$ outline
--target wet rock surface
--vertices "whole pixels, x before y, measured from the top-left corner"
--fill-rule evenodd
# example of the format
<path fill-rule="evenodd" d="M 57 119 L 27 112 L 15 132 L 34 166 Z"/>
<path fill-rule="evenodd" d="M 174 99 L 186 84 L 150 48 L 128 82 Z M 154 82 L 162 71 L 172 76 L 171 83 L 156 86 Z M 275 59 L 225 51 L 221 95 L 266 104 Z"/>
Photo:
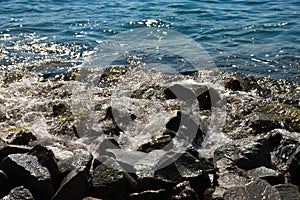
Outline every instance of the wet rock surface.
<path fill-rule="evenodd" d="M 20 186 L 15 188 L 14 188 L 10 191 L 8 195 L 3 198 L 3 200 L 22 200 L 20 199 L 25 200 L 34 200 L 34 199 L 30 191 L 22 186 Z"/>

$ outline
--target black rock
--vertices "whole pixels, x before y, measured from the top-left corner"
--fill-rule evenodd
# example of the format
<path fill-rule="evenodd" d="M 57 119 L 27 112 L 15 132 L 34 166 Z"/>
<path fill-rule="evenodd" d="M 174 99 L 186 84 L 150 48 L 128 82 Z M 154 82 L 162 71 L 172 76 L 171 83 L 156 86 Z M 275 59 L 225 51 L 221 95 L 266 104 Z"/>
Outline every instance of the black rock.
<path fill-rule="evenodd" d="M 61 173 L 66 175 L 67 174 L 71 172 L 73 170 L 79 167 L 85 167 L 86 170 L 89 171 L 93 158 L 94 157 L 90 154 L 84 154 L 80 155 L 75 155 L 69 158 L 67 158 L 58 162 L 58 168 Z"/>
<path fill-rule="evenodd" d="M 297 186 L 289 184 L 279 184 L 281 185 L 276 185 L 272 187 L 276 189 L 276 191 L 280 192 L 279 193 L 281 198 L 281 200 L 298 200 L 300 199 L 300 195 L 299 188 Z"/>
<path fill-rule="evenodd" d="M 220 147 L 215 150 L 214 155 L 214 164 L 218 160 L 225 157 L 232 160 L 236 165 L 242 169 L 248 170 L 256 168 L 262 166 L 271 167 L 271 160 L 269 144 L 265 138 L 254 137 L 250 136 L 250 137 L 237 140 L 233 141 L 232 144 L 228 144 Z"/>
<path fill-rule="evenodd" d="M 20 145 L 28 145 L 28 143 L 33 141 L 37 140 L 36 136 L 34 136 L 32 132 L 26 131 L 21 131 L 17 133 L 12 133 L 9 135 L 8 135 L 7 139 L 9 144 Z"/>
<path fill-rule="evenodd" d="M 30 191 L 22 186 L 18 186 L 20 187 L 17 187 L 11 190 L 8 195 L 3 198 L 3 200 L 34 200 L 33 196 Z"/>
<path fill-rule="evenodd" d="M 63 114 L 66 113 L 67 109 L 67 106 L 63 103 L 60 103 L 53 105 L 53 116 L 55 116 L 55 117 Z"/>
<path fill-rule="evenodd" d="M 284 175 L 272 169 L 261 166 L 263 167 L 260 167 L 250 170 L 247 172 L 249 176 L 256 178 L 262 179 L 266 181 L 270 184 L 273 185 L 282 184 L 285 182 L 285 178 Z"/>
<path fill-rule="evenodd" d="M 23 146 L 13 145 L 8 145 L 4 143 L 1 143 L 0 141 L 0 161 L 1 161 L 9 155 L 12 154 L 23 153 L 27 153 L 31 148 Z"/>
<path fill-rule="evenodd" d="M 197 194 L 193 188 L 191 188 L 189 181 L 184 181 L 182 182 L 177 184 L 173 189 L 172 200 L 198 200 L 199 198 Z"/>
<path fill-rule="evenodd" d="M 54 191 L 53 189 L 51 177 L 48 169 L 40 165 L 38 161 L 37 157 L 31 155 L 21 154 L 11 154 L 3 160 L 1 166 L 2 170 L 6 173 L 11 183 L 16 186 L 22 185 L 27 188 L 31 191 L 35 199 L 50 199 Z"/>
<path fill-rule="evenodd" d="M 134 193 L 130 194 L 130 200 L 165 200 L 172 199 L 169 197 L 171 197 L 169 193 L 166 190 L 162 189 L 160 190 L 149 190 L 138 193 Z"/>
<path fill-rule="evenodd" d="M 224 194 L 224 199 L 229 200 L 260 200 L 264 199 L 277 200 L 281 200 L 280 193 L 265 181 L 258 179 L 256 179 L 242 187 L 233 187 L 228 189 Z"/>
<path fill-rule="evenodd" d="M 101 164 L 95 168 L 92 177 L 92 192 L 94 196 L 98 198 L 109 199 L 113 200 L 124 199 L 129 199 L 129 195 L 133 190 L 136 184 L 135 180 L 126 172 L 124 171 L 116 161 L 109 157 L 100 157 L 99 160 Z"/>
<path fill-rule="evenodd" d="M 298 147 L 291 157 L 290 159 L 291 161 L 289 167 L 289 172 L 291 176 L 291 180 L 292 184 L 299 185 L 300 185 L 300 146 L 298 146 Z"/>
<path fill-rule="evenodd" d="M 181 155 L 178 159 L 171 158 L 167 158 L 163 160 L 157 165 L 157 169 L 154 173 L 154 176 L 158 178 L 172 183 L 177 184 L 183 181 L 188 180 L 199 196 L 203 196 L 205 190 L 210 187 L 211 183 L 207 173 L 204 169 L 204 166 L 201 166 L 201 162 L 190 154 L 186 152 Z"/>
<path fill-rule="evenodd" d="M 163 189 L 167 191 L 172 191 L 176 184 L 168 180 L 160 179 L 158 177 L 152 176 L 149 176 L 145 177 L 138 177 L 137 182 L 137 186 L 136 184 L 135 191 L 137 192 L 141 192 L 149 190 L 159 190 Z"/>
<path fill-rule="evenodd" d="M 70 172 L 64 179 L 61 184 L 60 188 L 57 191 L 52 198 L 52 200 L 74 200 L 78 199 L 78 200 L 82 199 L 86 195 L 90 188 L 90 184 L 89 183 L 90 177 L 85 168 L 86 167 L 78 167 Z"/>
<path fill-rule="evenodd" d="M 228 80 L 225 82 L 225 88 L 236 91 L 241 91 L 243 88 L 241 83 L 240 80 L 239 80 L 236 78 L 232 78 Z"/>
<path fill-rule="evenodd" d="M 148 142 L 144 144 L 139 147 L 138 147 L 137 151 L 139 151 L 143 152 L 148 153 L 156 149 L 161 149 L 165 147 L 169 144 L 168 149 L 172 148 L 172 144 L 170 144 L 172 137 L 170 135 L 166 135 L 166 136 L 161 137 L 154 140 L 150 142 Z"/>
<path fill-rule="evenodd" d="M 45 147 L 40 145 L 36 145 L 27 153 L 30 155 L 32 155 L 37 157 L 40 164 L 48 169 L 51 175 L 52 182 L 55 190 L 57 190 L 62 180 L 62 176 L 58 168 L 58 165 L 55 157 L 53 152 Z"/>
<path fill-rule="evenodd" d="M 120 147 L 117 141 L 113 138 L 105 138 L 99 146 L 98 150 L 98 154 L 101 156 L 107 155 L 111 156 L 112 154 L 106 150 L 113 149 L 120 149 Z"/>
<path fill-rule="evenodd" d="M 10 186 L 8 178 L 5 173 L 1 170 L 0 171 L 0 198 L 1 198 L 8 194 L 10 190 Z"/>
<path fill-rule="evenodd" d="M 250 125 L 251 129 L 252 127 L 253 134 L 257 134 L 266 133 L 274 129 L 278 128 L 282 128 L 282 126 L 280 122 L 278 121 L 269 120 L 265 119 L 260 119 L 253 121 Z"/>
<path fill-rule="evenodd" d="M 166 99 L 178 99 L 183 101 L 189 103 L 193 102 L 196 98 L 196 97 L 193 91 L 179 84 L 174 84 L 176 85 L 173 85 L 164 90 L 164 93 L 166 97 Z"/>
<path fill-rule="evenodd" d="M 209 89 L 207 88 L 198 95 L 197 98 L 200 110 L 209 110 L 213 107 L 217 107 L 217 101 L 218 103 L 221 99 L 221 98 L 219 94 L 215 89 L 209 88 Z"/>

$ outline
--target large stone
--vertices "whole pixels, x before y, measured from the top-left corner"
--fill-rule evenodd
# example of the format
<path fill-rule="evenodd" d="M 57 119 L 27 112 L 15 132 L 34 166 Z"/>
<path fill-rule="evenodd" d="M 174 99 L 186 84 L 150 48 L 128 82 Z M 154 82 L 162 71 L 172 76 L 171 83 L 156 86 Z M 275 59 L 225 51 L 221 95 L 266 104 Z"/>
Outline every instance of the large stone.
<path fill-rule="evenodd" d="M 285 182 L 285 178 L 284 175 L 272 169 L 261 166 L 263 167 L 260 167 L 250 170 L 247 172 L 249 176 L 265 180 L 266 181 L 270 184 L 272 185 L 283 184 Z"/>
<path fill-rule="evenodd" d="M 38 161 L 37 157 L 31 155 L 19 154 L 11 154 L 3 160 L 1 166 L 2 170 L 6 173 L 11 183 L 16 186 L 22 185 L 27 188 L 31 191 L 35 199 L 50 199 L 54 191 L 53 189 L 51 177 L 48 169 L 40 165 Z"/>
<path fill-rule="evenodd" d="M 199 160 L 187 152 L 182 154 L 179 158 L 172 158 L 174 157 L 164 159 L 158 164 L 157 169 L 153 175 L 158 178 L 172 183 L 177 184 L 187 179 L 190 183 L 192 188 L 196 191 L 199 196 L 203 196 L 205 190 L 210 187 L 211 183 L 207 173 Z"/>
<path fill-rule="evenodd" d="M 278 184 L 280 185 L 276 185 L 272 187 L 274 188 L 279 192 L 281 199 L 282 200 L 298 200 L 300 199 L 300 195 L 299 188 L 297 186 L 289 184 Z"/>
<path fill-rule="evenodd" d="M 130 194 L 133 190 L 136 184 L 135 180 L 126 172 L 124 172 L 120 165 L 116 161 L 109 157 L 100 157 L 99 160 L 101 164 L 95 168 L 92 177 L 92 190 L 93 196 L 99 198 L 116 200 L 121 199 L 128 199 Z"/>
<path fill-rule="evenodd" d="M 3 198 L 2 200 L 34 200 L 33 196 L 30 191 L 22 186 L 18 186 L 20 187 L 17 187 L 11 190 L 8 195 Z"/>
<path fill-rule="evenodd" d="M 70 172 L 64 179 L 61 184 L 60 188 L 58 190 L 54 195 L 51 200 L 68 200 L 81 199 L 86 195 L 89 190 L 90 185 L 89 184 L 90 177 L 85 168 L 86 167 L 78 167 Z"/>
<path fill-rule="evenodd" d="M 67 174 L 71 172 L 73 170 L 79 167 L 85 167 L 86 170 L 89 171 L 93 158 L 94 157 L 90 154 L 84 154 L 80 155 L 75 155 L 69 158 L 62 160 L 58 162 L 58 167 L 59 171 L 63 174 Z"/>
<path fill-rule="evenodd" d="M 225 145 L 220 147 L 215 150 L 214 155 L 214 163 L 222 158 L 227 158 L 231 160 L 239 167 L 243 169 L 248 170 L 256 168 L 262 166 L 271 167 L 271 158 L 269 145 L 266 139 L 257 137 L 250 136 L 250 137 L 234 141 L 230 144 Z"/>
<path fill-rule="evenodd" d="M 5 173 L 1 170 L 0 171 L 0 198 L 1 198 L 8 194 L 10 190 L 10 186 L 8 178 Z"/>

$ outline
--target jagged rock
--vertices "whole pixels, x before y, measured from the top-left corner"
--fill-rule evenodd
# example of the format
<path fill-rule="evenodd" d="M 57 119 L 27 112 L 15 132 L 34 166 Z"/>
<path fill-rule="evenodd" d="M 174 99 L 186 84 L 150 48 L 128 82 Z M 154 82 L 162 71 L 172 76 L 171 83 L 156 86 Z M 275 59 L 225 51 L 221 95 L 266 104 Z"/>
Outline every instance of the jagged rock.
<path fill-rule="evenodd" d="M 282 200 L 298 200 L 300 199 L 300 195 L 299 188 L 297 186 L 289 184 L 279 184 L 272 187 L 274 188 L 279 192 L 281 199 Z"/>
<path fill-rule="evenodd" d="M 225 81 L 225 88 L 236 91 L 241 91 L 243 88 L 241 82 L 238 78 L 231 78 Z"/>
<path fill-rule="evenodd" d="M 209 110 L 213 107 L 217 107 L 217 101 L 218 103 L 221 99 L 221 98 L 218 92 L 214 89 L 210 88 L 206 88 L 205 90 L 200 92 L 200 93 L 197 97 L 198 102 L 200 110 Z"/>
<path fill-rule="evenodd" d="M 39 164 L 37 157 L 31 155 L 19 154 L 11 154 L 6 157 L 3 161 L 1 165 L 2 170 L 6 173 L 9 179 L 12 184 L 17 186 L 22 185 L 27 188 L 31 191 L 35 199 L 50 199 L 54 191 L 53 188 L 50 174 L 47 168 L 44 167 Z"/>
<path fill-rule="evenodd" d="M 21 131 L 17 133 L 12 133 L 7 136 L 7 139 L 9 144 L 20 145 L 28 145 L 28 143 L 33 141 L 37 140 L 36 136 L 34 136 L 32 132 L 21 130 L 23 131 Z"/>
<path fill-rule="evenodd" d="M 196 97 L 193 91 L 179 84 L 176 84 L 169 87 L 164 90 L 164 93 L 166 97 L 166 99 L 178 99 L 183 101 L 189 103 L 193 102 L 196 98 Z"/>
<path fill-rule="evenodd" d="M 20 187 L 17 187 L 11 190 L 8 195 L 3 198 L 2 200 L 34 200 L 34 199 L 30 191 L 22 186 L 18 186 Z"/>
<path fill-rule="evenodd" d="M 290 160 L 289 168 L 289 172 L 291 176 L 291 182 L 296 185 L 300 185 L 300 146 L 298 146 L 298 147 L 289 160 Z"/>
<path fill-rule="evenodd" d="M 139 151 L 147 153 L 151 152 L 153 150 L 157 149 L 161 149 L 165 147 L 166 145 L 170 144 L 169 147 L 170 148 L 172 148 L 172 145 L 170 143 L 172 139 L 173 138 L 169 135 L 168 135 L 161 137 L 154 140 L 150 142 L 148 142 L 144 144 L 139 147 L 138 147 L 137 151 Z"/>
<path fill-rule="evenodd" d="M 0 171 L 0 198 L 1 198 L 8 194 L 10 190 L 10 186 L 8 178 L 5 173 L 1 170 Z"/>
<path fill-rule="evenodd" d="M 86 169 L 84 169 L 86 168 L 81 166 L 73 170 L 66 176 L 62 182 L 60 187 L 57 191 L 52 198 L 52 200 L 70 200 L 81 199 L 86 195 L 90 188 L 89 181 L 90 177 Z"/>
<path fill-rule="evenodd" d="M 166 125 L 167 132 L 163 134 L 168 135 L 175 137 L 176 135 L 176 139 L 178 139 L 187 144 L 186 146 L 190 145 L 188 144 L 193 144 L 193 146 L 197 148 L 202 145 L 201 144 L 203 140 L 204 136 L 203 132 L 200 128 L 200 123 L 195 121 L 191 116 L 180 111 L 178 111 L 176 116 L 170 119 L 168 123 Z"/>
<path fill-rule="evenodd" d="M 281 200 L 280 194 L 270 185 L 265 181 L 259 179 L 255 179 L 244 186 L 242 187 L 233 187 L 228 189 L 224 194 L 224 200 L 260 200 L 264 199 L 275 200 Z"/>
<path fill-rule="evenodd" d="M 130 200 L 162 200 L 166 200 L 170 199 L 170 195 L 166 190 L 162 189 L 160 190 L 149 190 L 138 193 L 134 193 L 130 194 Z"/>
<path fill-rule="evenodd" d="M 27 153 L 30 155 L 32 155 L 37 157 L 40 164 L 48 169 L 51 175 L 52 182 L 55 190 L 58 189 L 62 179 L 62 177 L 58 168 L 57 162 L 53 152 L 45 147 L 40 145 L 36 145 Z"/>
<path fill-rule="evenodd" d="M 250 170 L 247 172 L 249 176 L 256 178 L 262 179 L 266 181 L 270 184 L 273 185 L 282 184 L 285 182 L 285 178 L 284 175 L 272 169 L 261 166 L 263 167 L 260 167 Z"/>
<path fill-rule="evenodd" d="M 31 148 L 29 147 L 13 145 L 8 145 L 3 142 L 2 144 L 0 141 L 0 161 L 1 161 L 9 155 L 12 154 L 23 153 L 27 153 Z"/>
<path fill-rule="evenodd" d="M 71 172 L 73 170 L 79 167 L 86 167 L 84 168 L 88 171 L 90 169 L 93 158 L 94 157 L 90 154 L 83 154 L 81 155 L 75 155 L 69 158 L 62 160 L 58 162 L 58 167 L 59 171 L 63 174 L 67 174 Z"/>
<path fill-rule="evenodd" d="M 173 189 L 172 200 L 198 200 L 199 198 L 197 194 L 193 188 L 191 188 L 189 181 L 184 181 L 182 182 L 177 184 Z"/>
<path fill-rule="evenodd" d="M 94 196 L 98 198 L 109 199 L 129 199 L 129 195 L 133 190 L 136 184 L 135 180 L 126 172 L 125 173 L 120 166 L 116 161 L 109 157 L 100 157 L 99 160 L 101 164 L 95 168 L 92 177 L 92 192 Z"/>
<path fill-rule="evenodd" d="M 249 182 L 246 172 L 238 168 L 233 161 L 227 158 L 222 158 L 215 163 L 215 169 L 216 173 L 214 183 L 216 186 L 214 193 L 211 195 L 215 198 L 223 198 L 224 194 L 229 188 L 240 187 L 244 186 L 245 184 Z"/>
<path fill-rule="evenodd" d="M 153 175 L 158 178 L 172 183 L 177 184 L 185 180 L 188 180 L 199 196 L 203 196 L 205 190 L 210 187 L 211 183 L 207 173 L 199 160 L 187 152 L 184 152 L 178 159 L 174 159 L 174 157 L 164 159 L 157 165 L 157 169 Z"/>
<path fill-rule="evenodd" d="M 230 144 L 225 145 L 220 147 L 215 150 L 214 155 L 214 163 L 220 159 L 225 157 L 232 160 L 236 165 L 242 169 L 248 170 L 256 168 L 261 166 L 265 166 L 267 167 L 271 166 L 271 162 L 270 149 L 267 140 L 264 138 L 250 136 L 250 137 L 234 141 Z"/>

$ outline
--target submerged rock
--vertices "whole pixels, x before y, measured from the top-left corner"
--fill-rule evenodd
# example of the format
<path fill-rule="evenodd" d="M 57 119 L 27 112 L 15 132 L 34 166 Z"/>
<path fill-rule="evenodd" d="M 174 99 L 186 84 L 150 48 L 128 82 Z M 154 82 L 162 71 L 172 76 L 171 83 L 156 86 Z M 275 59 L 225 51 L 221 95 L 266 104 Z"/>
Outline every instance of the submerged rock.
<path fill-rule="evenodd" d="M 12 184 L 17 186 L 22 185 L 30 190 L 36 199 L 50 199 L 54 191 L 53 188 L 50 174 L 47 168 L 44 167 L 39 164 L 37 157 L 31 155 L 19 154 L 11 154 L 3 160 L 1 166 L 2 170 L 6 173 L 9 179 Z"/>
<path fill-rule="evenodd" d="M 27 189 L 23 186 L 18 186 L 20 187 L 17 187 L 11 190 L 9 194 L 2 199 L 4 200 L 34 200 L 32 193 Z"/>

